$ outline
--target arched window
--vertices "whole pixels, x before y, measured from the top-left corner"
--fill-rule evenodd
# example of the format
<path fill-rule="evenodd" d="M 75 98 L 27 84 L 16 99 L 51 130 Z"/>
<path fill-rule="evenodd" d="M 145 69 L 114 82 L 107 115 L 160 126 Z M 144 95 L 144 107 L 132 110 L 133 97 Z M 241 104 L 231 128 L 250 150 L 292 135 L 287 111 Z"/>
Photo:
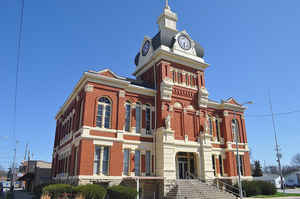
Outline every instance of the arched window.
<path fill-rule="evenodd" d="M 238 140 L 240 140 L 239 135 L 240 135 L 239 130 L 239 126 L 237 120 L 233 119 L 235 120 L 232 120 L 232 130 L 233 140 L 235 143 L 238 136 Z"/>
<path fill-rule="evenodd" d="M 108 98 L 104 97 L 103 97 L 99 99 L 98 104 L 97 119 L 96 123 L 97 127 L 104 128 L 110 128 L 111 120 L 111 102 Z"/>
<path fill-rule="evenodd" d="M 126 108 L 125 112 L 126 110 L 125 117 L 125 131 L 130 132 L 130 127 L 131 127 L 130 123 L 131 119 L 131 103 L 127 101 L 125 105 L 125 110 Z"/>

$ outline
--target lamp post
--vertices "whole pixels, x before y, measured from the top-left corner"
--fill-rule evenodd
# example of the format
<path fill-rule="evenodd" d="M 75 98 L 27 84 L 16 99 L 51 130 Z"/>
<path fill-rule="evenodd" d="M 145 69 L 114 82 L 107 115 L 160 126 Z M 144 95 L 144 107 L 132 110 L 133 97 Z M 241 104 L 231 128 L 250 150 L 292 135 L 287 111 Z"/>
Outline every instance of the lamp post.
<path fill-rule="evenodd" d="M 236 110 L 234 110 L 234 121 L 235 125 L 234 129 L 236 142 L 236 152 L 237 156 L 236 157 L 237 161 L 238 173 L 238 183 L 240 195 L 240 199 L 243 199 L 243 190 L 241 180 L 241 171 L 240 164 L 239 149 L 238 142 L 239 144 L 239 136 L 236 130 L 237 129 Z M 249 104 L 253 104 L 253 102 L 251 101 L 247 101 L 249 102 L 246 102 L 240 105 L 242 107 L 244 105 Z"/>

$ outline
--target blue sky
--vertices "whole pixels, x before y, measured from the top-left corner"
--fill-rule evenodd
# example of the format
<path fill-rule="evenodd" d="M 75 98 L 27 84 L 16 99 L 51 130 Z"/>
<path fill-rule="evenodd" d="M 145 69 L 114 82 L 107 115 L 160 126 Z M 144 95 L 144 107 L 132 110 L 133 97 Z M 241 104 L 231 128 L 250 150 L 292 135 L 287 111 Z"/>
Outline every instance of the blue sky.
<path fill-rule="evenodd" d="M 20 141 L 17 147 L 17 161 L 23 160 L 25 145 L 28 141 L 35 158 L 50 161 L 51 157 L 55 130 L 55 114 L 68 96 L 84 71 L 108 68 L 123 76 L 130 76 L 134 70 L 134 58 L 145 35 L 154 36 L 158 30 L 156 23 L 157 17 L 162 13 L 163 0 L 141 1 L 136 0 L 118 1 L 80 0 L 74 1 L 25 1 L 24 26 L 18 99 L 16 137 Z M 246 126 L 253 159 L 263 160 L 268 164 L 275 164 L 274 141 L 271 117 L 253 117 L 253 115 L 269 114 L 268 92 L 271 88 L 274 112 L 286 112 L 300 109 L 299 75 L 300 17 L 299 7 L 300 2 L 296 0 L 285 1 L 235 0 L 215 0 L 203 1 L 195 0 L 181 1 L 170 0 L 171 9 L 179 15 L 178 30 L 185 30 L 205 48 L 205 60 L 212 66 L 206 70 L 206 84 L 211 98 L 215 100 L 225 99 L 232 96 L 241 102 L 251 100 L 255 103 L 249 106 L 246 119 Z M 3 0 L 0 4 L 0 68 L 2 77 L 0 81 L 1 115 L 0 136 L 9 136 L 7 139 L 0 137 L 0 164 L 7 168 L 12 159 L 13 141 L 11 134 L 13 117 L 13 101 L 15 81 L 17 36 L 20 5 L 21 0 Z M 282 149 L 283 157 L 282 161 L 286 164 L 290 163 L 291 157 L 299 151 L 300 130 L 299 121 L 300 112 L 289 115 L 275 117 L 278 131 L 279 143 Z"/>

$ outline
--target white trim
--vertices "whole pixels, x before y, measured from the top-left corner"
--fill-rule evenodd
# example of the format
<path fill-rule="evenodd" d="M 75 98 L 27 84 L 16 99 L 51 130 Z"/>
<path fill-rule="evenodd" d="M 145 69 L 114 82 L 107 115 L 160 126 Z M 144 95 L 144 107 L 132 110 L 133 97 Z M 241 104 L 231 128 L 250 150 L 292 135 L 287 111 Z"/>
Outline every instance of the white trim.
<path fill-rule="evenodd" d="M 186 65 L 192 68 L 199 70 L 204 70 L 210 65 L 206 63 L 205 63 L 203 59 L 199 57 L 192 55 L 184 53 L 180 53 L 180 51 L 173 52 L 173 50 L 166 46 L 162 45 L 158 48 L 158 49 L 154 51 L 153 56 L 149 58 L 148 62 L 142 65 L 138 66 L 134 73 L 132 74 L 135 76 L 139 76 L 145 72 L 156 63 L 161 60 L 167 60 L 184 65 Z"/>
<path fill-rule="evenodd" d="M 130 83 L 130 82 L 123 79 L 118 79 L 109 77 L 93 72 L 85 72 L 81 78 L 77 83 L 72 92 L 67 99 L 56 115 L 55 119 L 58 119 L 61 114 L 63 114 L 70 104 L 77 96 L 79 91 L 89 82 L 97 83 L 114 87 L 125 89 L 125 91 L 143 95 L 148 96 L 156 96 L 156 90 L 139 86 L 134 85 Z"/>

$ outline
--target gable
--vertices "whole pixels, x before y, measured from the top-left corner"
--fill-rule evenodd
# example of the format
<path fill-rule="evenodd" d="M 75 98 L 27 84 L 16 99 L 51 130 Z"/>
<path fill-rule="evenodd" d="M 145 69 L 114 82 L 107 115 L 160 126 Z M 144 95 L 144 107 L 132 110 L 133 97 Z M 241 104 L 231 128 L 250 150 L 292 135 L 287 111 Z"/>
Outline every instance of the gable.
<path fill-rule="evenodd" d="M 227 103 L 240 106 L 239 102 L 238 104 L 237 101 L 233 98 L 232 97 L 227 100 L 226 101 Z"/>
<path fill-rule="evenodd" d="M 99 71 L 98 74 L 109 77 L 114 78 L 118 78 L 113 72 L 107 69 L 105 70 Z"/>

